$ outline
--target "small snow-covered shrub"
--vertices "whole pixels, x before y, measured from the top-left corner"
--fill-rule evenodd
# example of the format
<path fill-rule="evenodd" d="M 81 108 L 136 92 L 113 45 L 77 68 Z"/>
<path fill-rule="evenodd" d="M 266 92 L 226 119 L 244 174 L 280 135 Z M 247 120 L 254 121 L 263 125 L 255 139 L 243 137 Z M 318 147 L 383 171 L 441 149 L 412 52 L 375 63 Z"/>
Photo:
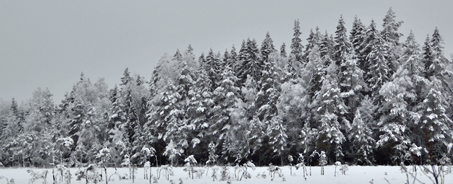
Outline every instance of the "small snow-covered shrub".
<path fill-rule="evenodd" d="M 221 172 L 220 170 L 221 176 L 220 182 L 221 181 L 226 181 L 230 179 L 230 174 L 227 167 L 225 166 L 223 166 Z"/>
<path fill-rule="evenodd" d="M 213 178 L 213 182 L 214 181 L 218 179 L 217 176 L 218 167 L 214 167 L 212 168 L 212 172 L 211 177 Z"/>
<path fill-rule="evenodd" d="M 158 174 L 157 179 L 159 179 L 161 174 L 162 173 L 165 177 L 168 181 L 169 180 L 169 176 L 174 176 L 174 174 L 171 166 L 167 165 L 162 165 L 158 170 Z"/>
<path fill-rule="evenodd" d="M 216 162 L 218 157 L 219 156 L 215 154 L 216 148 L 217 145 L 215 144 L 211 141 L 208 146 L 209 147 L 209 151 L 208 162 L 207 160 L 206 165 L 214 165 Z"/>
<path fill-rule="evenodd" d="M 118 180 L 122 180 L 123 178 L 124 177 L 120 177 L 122 176 L 118 173 L 116 168 L 115 167 L 115 172 L 111 175 L 109 176 L 108 180 L 110 181 L 114 181 L 114 178 L 111 177 L 116 176 L 118 177 Z"/>
<path fill-rule="evenodd" d="M 288 155 L 288 159 L 290 168 L 290 175 L 292 176 L 293 175 L 292 170 L 292 163 L 294 160 L 292 155 Z"/>
<path fill-rule="evenodd" d="M 26 171 L 31 175 L 31 180 L 30 178 L 29 183 L 34 183 L 34 181 L 39 179 L 43 179 L 43 183 L 46 183 L 47 174 L 48 172 L 47 170 L 43 171 L 40 173 L 36 173 L 32 170 L 30 169 Z"/>
<path fill-rule="evenodd" d="M 12 180 L 7 180 L 9 179 L 3 176 L 0 176 L 0 180 L 3 179 L 5 179 L 7 182 L 7 184 L 14 184 L 15 183 L 13 178 L 10 179 Z"/>
<path fill-rule="evenodd" d="M 308 174 L 306 171 L 306 165 L 304 163 L 305 159 L 302 153 L 299 153 L 298 162 L 298 164 L 296 164 L 296 170 L 298 170 L 301 166 L 303 169 L 303 173 L 305 179 L 306 174 L 307 176 Z"/>
<path fill-rule="evenodd" d="M 279 177 L 283 177 L 282 171 L 281 168 L 280 168 L 276 166 L 275 166 L 271 164 L 273 163 L 269 164 L 268 170 L 270 174 L 271 180 L 272 182 L 274 178 L 277 173 Z"/>
<path fill-rule="evenodd" d="M 326 155 L 324 151 L 321 151 L 320 155 L 319 164 L 321 167 L 321 175 L 324 175 L 324 167 L 327 163 L 327 159 Z"/>
<path fill-rule="evenodd" d="M 345 164 L 343 164 L 340 169 L 340 172 L 344 175 L 346 175 L 346 171 L 348 170 L 348 166 Z"/>
<path fill-rule="evenodd" d="M 193 155 L 188 156 L 184 161 L 185 162 L 186 162 L 184 171 L 188 171 L 189 175 L 193 180 L 194 176 L 194 169 L 193 167 L 196 163 L 197 165 L 197 162 Z"/>
<path fill-rule="evenodd" d="M 66 184 L 70 184 L 71 182 L 72 174 L 71 176 L 70 170 L 66 170 L 66 172 L 64 174 L 64 180 Z"/>

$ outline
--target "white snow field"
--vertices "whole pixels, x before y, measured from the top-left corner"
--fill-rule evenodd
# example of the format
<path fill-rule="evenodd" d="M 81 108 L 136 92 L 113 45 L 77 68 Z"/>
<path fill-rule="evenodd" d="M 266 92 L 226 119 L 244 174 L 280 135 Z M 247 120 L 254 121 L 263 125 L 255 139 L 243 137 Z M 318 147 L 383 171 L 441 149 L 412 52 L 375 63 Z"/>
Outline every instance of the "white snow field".
<path fill-rule="evenodd" d="M 325 166 L 325 175 L 321 175 L 321 167 L 312 167 L 310 176 L 305 180 L 302 173 L 302 169 L 296 170 L 293 166 L 293 176 L 290 176 L 290 170 L 289 166 L 282 167 L 283 178 L 277 176 L 271 181 L 267 167 L 258 167 L 254 170 L 248 169 L 251 175 L 251 179 L 243 179 L 239 181 L 232 179 L 230 183 L 264 184 L 287 183 L 293 183 L 320 184 L 324 183 L 333 184 L 349 184 L 353 183 L 362 184 L 377 184 L 387 184 L 388 182 L 392 184 L 402 184 L 406 183 L 406 175 L 400 171 L 400 167 L 396 166 L 349 166 L 348 170 L 345 175 L 340 174 L 339 167 L 337 167 L 337 177 L 334 176 L 335 166 Z M 174 176 L 170 176 L 169 180 L 162 176 L 157 181 L 157 183 L 166 184 L 174 183 L 176 184 L 180 183 L 180 178 L 184 184 L 197 184 L 220 183 L 227 183 L 227 181 L 213 181 L 211 177 L 212 169 L 210 169 L 208 174 L 205 172 L 201 178 L 190 179 L 187 172 L 183 171 L 184 167 L 173 167 Z M 26 169 L 31 169 L 35 172 L 39 173 L 48 169 L 47 184 L 52 184 L 52 169 L 24 168 L 0 168 L 0 175 L 9 179 L 14 178 L 16 184 L 28 184 L 31 176 Z M 144 179 L 144 168 L 138 168 L 134 183 L 141 184 L 151 183 Z M 70 169 L 72 175 L 71 184 L 82 184 L 86 183 L 85 178 L 77 182 L 74 173 L 80 169 L 74 168 Z M 131 184 L 133 180 L 118 180 L 118 177 L 112 176 L 115 180 L 107 182 L 110 184 Z M 416 178 L 425 183 L 433 183 L 419 170 Z M 453 174 L 447 174 L 445 177 L 445 184 L 453 183 Z M 129 172 L 128 168 L 118 168 L 117 172 L 123 176 Z M 108 174 L 109 176 L 116 172 L 114 168 L 108 168 Z M 229 172 L 234 178 L 234 168 L 229 166 Z M 43 183 L 43 179 L 38 179 L 33 182 L 38 184 Z M 266 173 L 266 178 L 258 177 L 256 175 Z M 157 168 L 153 166 L 152 172 L 155 177 Z M 217 172 L 217 178 L 220 179 L 220 175 L 221 167 Z M 1 179 L 0 184 L 7 184 L 5 179 Z M 206 171 L 207 168 L 197 167 L 198 170 L 203 169 Z M 106 183 L 104 180 L 97 183 L 102 184 Z M 410 165 L 407 169 L 413 169 Z M 413 183 L 412 178 L 409 183 Z M 308 173 L 310 168 L 307 167 Z"/>

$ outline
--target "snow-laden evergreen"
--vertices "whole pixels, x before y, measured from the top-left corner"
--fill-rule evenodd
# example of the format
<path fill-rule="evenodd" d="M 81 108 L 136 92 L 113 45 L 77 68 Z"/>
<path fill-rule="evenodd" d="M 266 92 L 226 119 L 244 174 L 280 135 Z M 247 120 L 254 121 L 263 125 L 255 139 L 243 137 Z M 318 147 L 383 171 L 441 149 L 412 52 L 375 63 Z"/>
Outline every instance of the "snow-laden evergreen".
<path fill-rule="evenodd" d="M 441 30 L 436 27 L 421 46 L 416 42 L 414 29 L 403 43 L 399 40 L 403 37 L 399 30 L 403 22 L 398 20 L 391 8 L 384 17 L 382 28 L 378 28 L 372 20 L 366 28 L 359 17 L 355 17 L 349 34 L 344 19 L 340 17 L 334 33 L 320 32 L 323 28 L 314 28 L 310 32 L 303 47 L 300 21 L 294 21 L 289 49 L 284 43 L 277 52 L 270 32 L 266 33 L 262 42 L 250 37 L 243 40 L 238 50 L 233 46 L 220 52 L 213 49 L 204 50 L 197 56 L 190 44 L 185 51 L 179 49 L 173 54 L 164 54 L 150 74 L 138 75 L 126 68 L 117 80 L 118 84 L 109 88 L 103 79 L 93 82 L 82 74 L 60 103 L 53 103 L 51 92 L 47 89 L 37 89 L 29 100 L 22 102 L 0 100 L 0 163 L 6 167 L 29 166 L 44 167 L 61 164 L 74 167 L 95 163 L 111 166 L 141 166 L 148 162 L 147 166 L 171 164 L 181 166 L 186 158 L 192 158 L 199 163 L 211 165 L 243 164 L 253 162 L 258 165 L 287 164 L 291 155 L 304 155 L 305 166 L 333 164 L 338 161 L 364 165 L 409 163 L 414 164 L 426 163 L 437 164 L 453 157 L 447 152 L 452 142 L 453 92 L 452 65 L 450 60 L 446 58 Z M 153 149 L 153 154 L 146 153 L 145 148 Z"/>

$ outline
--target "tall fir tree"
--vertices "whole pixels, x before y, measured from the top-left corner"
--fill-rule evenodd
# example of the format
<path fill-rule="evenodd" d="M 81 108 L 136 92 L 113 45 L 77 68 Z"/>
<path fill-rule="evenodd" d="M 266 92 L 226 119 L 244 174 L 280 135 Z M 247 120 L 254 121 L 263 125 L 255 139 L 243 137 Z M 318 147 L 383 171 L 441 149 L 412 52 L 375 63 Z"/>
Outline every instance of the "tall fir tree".
<path fill-rule="evenodd" d="M 362 117 L 359 110 L 357 110 L 354 118 L 353 122 L 349 131 L 348 137 L 351 141 L 353 145 L 353 149 L 354 157 L 355 162 L 360 165 L 372 165 L 375 161 L 373 154 L 376 141 L 372 136 L 373 132 L 367 123 L 363 121 Z"/>
<path fill-rule="evenodd" d="M 337 77 L 337 67 L 333 62 L 329 67 L 325 78 L 322 83 L 321 89 L 315 94 L 315 98 L 312 103 L 311 107 L 316 122 L 313 126 L 318 128 L 319 134 L 317 137 L 317 144 L 318 150 L 323 150 L 328 151 L 331 158 L 335 160 L 341 160 L 344 155 L 342 149 L 343 144 L 346 139 L 341 129 L 349 126 L 344 118 L 342 118 L 347 111 L 347 108 L 342 99 Z"/>
<path fill-rule="evenodd" d="M 262 43 L 260 51 L 261 51 L 261 56 L 263 61 L 269 60 L 268 59 L 270 54 L 274 53 L 277 50 L 274 47 L 272 37 L 271 39 L 270 35 L 268 31 L 266 34 L 266 36 Z"/>
<path fill-rule="evenodd" d="M 404 35 L 400 33 L 399 34 L 398 30 L 401 25 L 402 25 L 403 21 L 397 21 L 395 20 L 396 16 L 394 11 L 390 7 L 386 15 L 383 20 L 383 29 L 381 33 L 381 35 L 385 42 L 389 43 L 390 44 L 392 48 L 397 45 L 399 45 L 399 38 Z"/>
<path fill-rule="evenodd" d="M 357 16 L 355 16 L 349 39 L 350 39 L 350 43 L 352 44 L 352 47 L 356 55 L 357 59 L 361 60 L 363 58 L 360 58 L 361 45 L 365 38 L 365 33 L 366 29 L 362 22 L 361 21 Z"/>
<path fill-rule="evenodd" d="M 453 134 L 450 127 L 453 127 L 453 121 L 447 116 L 445 107 L 442 102 L 443 98 L 441 92 L 434 89 L 431 89 L 422 104 L 422 108 L 420 120 L 420 128 L 419 132 L 424 139 L 422 147 L 427 150 L 428 157 L 427 160 L 430 164 L 436 165 L 437 164 L 441 164 L 441 160 L 447 152 L 448 147 L 452 145 L 453 139 L 452 141 Z"/>
<path fill-rule="evenodd" d="M 286 48 L 286 46 L 284 42 L 280 48 L 280 53 L 281 57 L 286 58 L 287 57 Z"/>
<path fill-rule="evenodd" d="M 347 31 L 344 25 L 345 24 L 342 15 L 339 20 L 339 21 L 335 35 L 334 58 L 336 65 L 339 66 L 340 72 L 344 72 L 344 68 L 343 64 L 347 61 L 348 56 L 352 54 L 352 46 L 347 36 Z"/>
<path fill-rule="evenodd" d="M 290 57 L 289 62 L 289 72 L 295 77 L 297 76 L 300 68 L 302 67 L 303 63 L 302 64 L 303 48 L 302 41 L 300 37 L 302 33 L 301 34 L 300 28 L 300 24 L 299 20 L 295 20 L 294 23 L 294 29 L 293 27 L 294 32 L 290 47 L 291 49 Z"/>

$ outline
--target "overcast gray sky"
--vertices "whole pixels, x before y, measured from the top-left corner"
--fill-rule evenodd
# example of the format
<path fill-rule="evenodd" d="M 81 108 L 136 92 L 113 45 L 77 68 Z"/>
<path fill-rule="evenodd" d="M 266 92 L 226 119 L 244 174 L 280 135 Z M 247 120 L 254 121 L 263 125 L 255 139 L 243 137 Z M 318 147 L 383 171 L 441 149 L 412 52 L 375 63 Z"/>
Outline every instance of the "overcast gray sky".
<path fill-rule="evenodd" d="M 452 53 L 453 35 L 452 13 L 453 1 L 435 0 L 356 0 L 342 1 L 338 0 L 304 1 L 235 0 L 221 1 L 216 0 L 196 1 L 161 1 L 145 0 L 123 1 L 80 1 L 0 1 L 0 99 L 10 101 L 14 96 L 19 102 L 31 98 L 33 91 L 39 87 L 48 88 L 54 95 L 55 102 L 59 103 L 65 93 L 70 91 L 82 72 L 94 82 L 104 77 L 110 88 L 119 83 L 124 69 L 128 67 L 133 74 L 139 74 L 149 80 L 156 63 L 164 53 L 174 54 L 176 49 L 185 50 L 190 43 L 197 57 L 202 52 L 207 52 L 211 49 L 223 52 L 234 44 L 238 50 L 243 39 L 255 38 L 260 45 L 268 30 L 277 48 L 285 41 L 289 52 L 289 44 L 292 37 L 294 19 L 300 19 L 303 43 L 305 45 L 309 30 L 318 26 L 323 33 L 326 29 L 331 35 L 335 31 L 340 15 L 344 18 L 349 32 L 356 14 L 366 26 L 373 19 L 377 22 L 378 28 L 382 28 L 382 20 L 390 6 L 396 12 L 397 20 L 404 20 L 400 30 L 406 37 L 412 29 L 421 46 L 427 34 L 431 35 L 436 25 L 445 41 L 445 53 L 448 57 Z"/>

